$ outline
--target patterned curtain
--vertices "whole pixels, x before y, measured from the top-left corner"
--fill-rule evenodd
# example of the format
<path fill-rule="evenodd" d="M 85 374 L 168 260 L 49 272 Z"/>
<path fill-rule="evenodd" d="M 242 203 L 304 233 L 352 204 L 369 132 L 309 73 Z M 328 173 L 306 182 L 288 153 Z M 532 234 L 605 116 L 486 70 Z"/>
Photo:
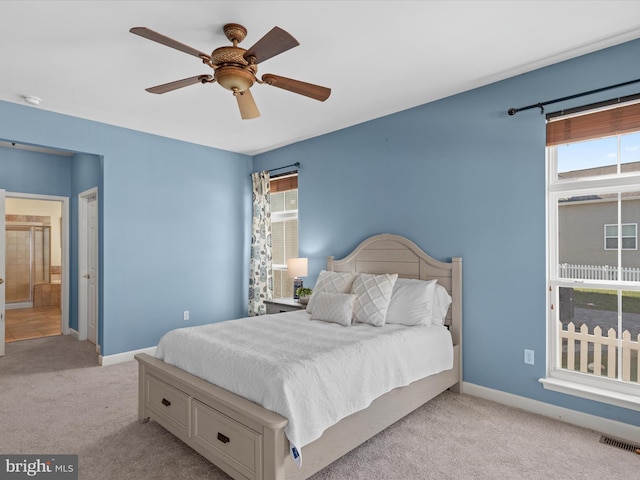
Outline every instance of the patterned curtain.
<path fill-rule="evenodd" d="M 270 176 L 268 171 L 252 173 L 253 200 L 252 231 L 249 288 L 248 316 L 266 314 L 266 307 L 264 301 L 272 298 L 273 292 L 271 218 L 270 193 Z"/>

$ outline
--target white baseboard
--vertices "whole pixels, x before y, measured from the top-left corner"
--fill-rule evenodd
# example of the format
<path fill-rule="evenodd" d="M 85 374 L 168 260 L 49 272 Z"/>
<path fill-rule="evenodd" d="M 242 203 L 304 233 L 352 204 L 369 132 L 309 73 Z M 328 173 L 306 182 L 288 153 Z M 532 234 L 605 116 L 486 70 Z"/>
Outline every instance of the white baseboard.
<path fill-rule="evenodd" d="M 482 398 L 512 407 L 517 408 L 592 430 L 606 434 L 618 439 L 626 440 L 630 442 L 640 443 L 640 427 L 557 406 L 547 403 L 465 382 L 463 382 L 463 393 Z"/>
<path fill-rule="evenodd" d="M 149 347 L 147 348 L 125 352 L 117 354 L 104 356 L 100 355 L 98 358 L 99 364 L 102 366 L 107 366 L 129 361 L 134 360 L 134 355 L 141 353 L 146 353 L 150 355 L 155 355 L 156 347 Z"/>

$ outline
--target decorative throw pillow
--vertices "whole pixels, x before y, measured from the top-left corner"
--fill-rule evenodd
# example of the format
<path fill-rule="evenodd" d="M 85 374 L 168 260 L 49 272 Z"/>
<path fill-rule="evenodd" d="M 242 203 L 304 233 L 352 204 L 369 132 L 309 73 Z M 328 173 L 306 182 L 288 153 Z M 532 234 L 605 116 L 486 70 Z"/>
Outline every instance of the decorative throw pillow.
<path fill-rule="evenodd" d="M 311 315 L 311 320 L 319 320 L 339 324 L 343 326 L 349 326 L 352 322 L 354 302 L 356 298 L 355 294 L 332 293 L 326 292 L 320 292 L 317 296 L 312 314 Z"/>
<path fill-rule="evenodd" d="M 337 293 L 349 293 L 352 287 L 355 275 L 354 273 L 331 272 L 332 271 L 321 270 L 313 290 L 313 292 L 308 302 L 306 311 L 312 314 L 317 294 L 322 292 Z"/>
<path fill-rule="evenodd" d="M 354 318 L 357 322 L 366 323 L 376 326 L 380 326 L 384 325 L 394 285 L 398 276 L 397 274 L 385 274 L 381 275 L 365 274 L 357 274 L 352 287 L 352 292 L 357 295 L 354 307 Z"/>
<path fill-rule="evenodd" d="M 434 299 L 437 280 L 431 280 L 428 281 L 415 279 L 398 278 L 394 286 L 386 318 L 386 323 L 402 324 L 410 326 L 417 325 L 428 325 L 432 323 Z"/>

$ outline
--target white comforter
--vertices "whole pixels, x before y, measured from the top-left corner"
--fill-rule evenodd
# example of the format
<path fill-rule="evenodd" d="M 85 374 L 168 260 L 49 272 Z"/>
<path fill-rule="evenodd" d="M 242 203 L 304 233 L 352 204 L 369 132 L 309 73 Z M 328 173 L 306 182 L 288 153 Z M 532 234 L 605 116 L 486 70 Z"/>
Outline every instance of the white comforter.
<path fill-rule="evenodd" d="M 407 385 L 419 379 L 453 367 L 453 349 L 450 335 L 446 327 L 386 325 L 381 328 L 359 323 L 346 328 L 335 324 L 312 320 L 304 310 L 264 316 L 252 317 L 171 331 L 160 340 L 156 353 L 156 357 L 280 414 L 288 419 L 285 432 L 293 448 L 300 452 L 301 447 L 319 438 L 325 429 L 347 416 L 366 407 L 377 397 L 397 387 Z"/>

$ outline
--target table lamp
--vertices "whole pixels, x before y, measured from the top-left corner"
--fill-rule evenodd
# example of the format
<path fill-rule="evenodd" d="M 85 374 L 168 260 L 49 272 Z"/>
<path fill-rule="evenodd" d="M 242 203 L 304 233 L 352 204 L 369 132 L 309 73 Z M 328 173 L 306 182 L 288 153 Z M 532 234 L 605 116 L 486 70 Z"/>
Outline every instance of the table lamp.
<path fill-rule="evenodd" d="M 308 274 L 308 258 L 291 258 L 287 260 L 287 269 L 289 277 L 294 277 L 293 286 L 293 298 L 298 300 L 297 289 L 303 287 L 303 280 L 299 277 L 306 277 Z"/>

